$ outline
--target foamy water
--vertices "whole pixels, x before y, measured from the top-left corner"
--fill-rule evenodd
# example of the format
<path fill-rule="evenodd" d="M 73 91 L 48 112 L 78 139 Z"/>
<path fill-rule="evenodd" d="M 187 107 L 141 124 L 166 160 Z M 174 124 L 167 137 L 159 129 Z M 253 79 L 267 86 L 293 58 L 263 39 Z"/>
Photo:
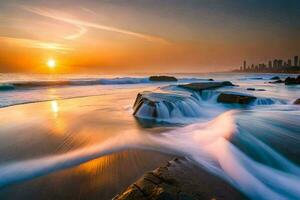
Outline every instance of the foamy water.
<path fill-rule="evenodd" d="M 77 91 L 82 95 L 100 95 L 99 99 L 106 99 L 106 108 L 101 105 L 94 105 L 90 99 L 89 105 L 93 105 L 93 108 L 107 110 L 113 112 L 124 113 L 117 119 L 120 127 L 118 130 L 105 139 L 96 143 L 65 152 L 22 159 L 5 161 L 0 163 L 0 187 L 7 187 L 14 183 L 29 180 L 81 164 L 97 158 L 130 149 L 138 149 L 159 152 L 174 155 L 183 156 L 210 172 L 220 177 L 252 199 L 300 199 L 300 173 L 299 162 L 300 128 L 299 124 L 300 110 L 299 106 L 292 105 L 293 100 L 297 98 L 299 86 L 274 85 L 267 83 L 272 75 L 252 75 L 247 77 L 222 75 L 210 75 L 217 80 L 229 80 L 240 87 L 223 88 L 212 91 L 206 91 L 201 94 L 177 89 L 175 83 L 144 83 L 136 82 L 128 84 L 116 83 L 114 78 L 109 80 L 110 85 L 67 86 L 55 87 L 56 98 L 71 98 L 77 96 L 73 91 Z M 165 130 L 155 134 L 145 132 L 131 125 L 129 130 L 122 128 L 122 124 L 130 115 L 133 119 L 131 107 L 137 92 L 145 90 L 175 92 L 186 95 L 186 99 L 173 105 L 175 109 L 171 109 L 162 102 L 157 105 L 158 115 L 154 126 L 166 126 L 171 125 L 172 130 Z M 257 96 L 257 100 L 247 107 L 241 107 L 237 105 L 232 106 L 216 103 L 216 96 L 223 91 L 240 92 Z M 48 100 L 49 96 L 41 91 L 46 91 L 53 88 L 46 88 L 30 89 L 26 91 L 35 94 L 37 101 Z M 142 120 L 148 120 L 148 108 L 144 108 L 137 116 Z M 267 90 L 265 91 L 247 91 L 248 86 Z M 195 80 L 195 76 L 188 78 L 182 78 L 181 82 Z M 14 93 L 14 95 L 25 91 L 13 90 L 2 94 Z M 87 125 L 83 123 L 78 125 L 77 129 Z M 10 127 L 9 118 L 5 127 Z M 118 111 L 115 111 L 115 106 L 118 106 Z M 55 114 L 59 113 L 58 107 Z M 11 108 L 5 108 L 8 112 Z M 91 126 L 96 126 L 94 122 Z M 176 123 L 181 125 L 176 127 Z M 96 133 L 99 128 L 95 128 Z"/>

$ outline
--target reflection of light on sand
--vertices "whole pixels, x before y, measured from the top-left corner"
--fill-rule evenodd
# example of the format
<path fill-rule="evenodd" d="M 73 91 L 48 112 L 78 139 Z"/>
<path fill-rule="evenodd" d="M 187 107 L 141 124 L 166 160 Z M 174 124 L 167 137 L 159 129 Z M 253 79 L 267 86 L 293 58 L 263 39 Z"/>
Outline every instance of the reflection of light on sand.
<path fill-rule="evenodd" d="M 52 114 L 53 112 L 53 116 L 54 116 L 52 129 L 55 134 L 58 135 L 62 135 L 66 132 L 65 131 L 66 126 L 65 119 L 61 117 L 59 117 L 59 112 L 60 108 L 58 102 L 55 100 L 54 100 L 50 102 L 51 110 Z"/>
<path fill-rule="evenodd" d="M 59 107 L 57 101 L 53 100 L 52 102 L 51 100 L 51 109 L 54 114 L 54 117 L 57 118 L 59 110 Z"/>

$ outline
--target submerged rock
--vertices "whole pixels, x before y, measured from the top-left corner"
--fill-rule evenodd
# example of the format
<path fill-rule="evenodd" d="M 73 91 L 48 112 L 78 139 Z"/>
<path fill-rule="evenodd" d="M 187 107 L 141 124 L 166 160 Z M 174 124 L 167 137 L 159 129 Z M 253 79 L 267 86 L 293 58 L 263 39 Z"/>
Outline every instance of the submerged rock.
<path fill-rule="evenodd" d="M 217 102 L 222 103 L 231 103 L 244 104 L 248 104 L 256 100 L 256 97 L 244 94 L 234 93 L 226 93 L 224 92 L 220 94 L 217 99 Z"/>
<path fill-rule="evenodd" d="M 267 91 L 264 89 L 259 89 L 251 88 L 247 88 L 248 91 Z"/>
<path fill-rule="evenodd" d="M 208 173 L 202 169 L 183 159 L 175 159 L 169 162 L 166 166 L 157 168 L 153 171 L 147 173 L 137 181 L 126 189 L 124 192 L 116 196 L 113 200 L 185 200 L 208 199 L 226 199 L 230 200 L 239 199 L 246 199 L 243 195 L 228 184 L 215 176 Z"/>
<path fill-rule="evenodd" d="M 295 100 L 293 104 L 298 105 L 300 105 L 300 98 L 296 99 L 298 100 Z"/>
<path fill-rule="evenodd" d="M 178 81 L 177 78 L 176 78 L 172 76 L 150 76 L 149 79 L 151 81 L 158 81 L 167 82 Z"/>
<path fill-rule="evenodd" d="M 183 88 L 192 90 L 197 91 L 212 89 L 214 89 L 225 86 L 235 86 L 229 81 L 226 81 L 222 82 L 205 82 L 191 83 L 182 85 L 178 85 L 178 86 Z"/>

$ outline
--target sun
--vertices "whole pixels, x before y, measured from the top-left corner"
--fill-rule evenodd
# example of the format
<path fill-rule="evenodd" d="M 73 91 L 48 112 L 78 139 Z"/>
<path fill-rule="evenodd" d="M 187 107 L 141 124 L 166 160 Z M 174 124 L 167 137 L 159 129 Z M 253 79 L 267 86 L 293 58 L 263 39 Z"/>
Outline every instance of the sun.
<path fill-rule="evenodd" d="M 49 59 L 47 62 L 47 66 L 52 69 L 54 69 L 56 66 L 56 61 L 53 59 Z"/>

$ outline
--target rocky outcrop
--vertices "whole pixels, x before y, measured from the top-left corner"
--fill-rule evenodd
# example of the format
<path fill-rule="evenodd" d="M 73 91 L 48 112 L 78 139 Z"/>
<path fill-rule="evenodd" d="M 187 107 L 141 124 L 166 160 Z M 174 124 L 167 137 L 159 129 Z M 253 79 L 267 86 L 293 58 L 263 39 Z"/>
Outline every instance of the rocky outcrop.
<path fill-rule="evenodd" d="M 159 81 L 164 82 L 169 82 L 178 81 L 177 78 L 176 78 L 172 76 L 150 76 L 149 79 L 150 81 L 154 81 L 161 82 Z"/>
<path fill-rule="evenodd" d="M 147 173 L 123 192 L 115 197 L 114 200 L 181 200 L 216 199 L 226 199 L 230 200 L 239 199 L 247 199 L 242 194 L 226 183 L 222 180 L 185 160 L 186 159 L 175 159 L 169 162 L 166 166 L 160 167 L 153 171 Z"/>
<path fill-rule="evenodd" d="M 256 98 L 256 97 L 244 94 L 234 93 L 226 93 L 224 92 L 220 94 L 217 99 L 217 102 L 222 103 L 230 103 L 245 104 L 249 104 L 255 100 Z"/>
<path fill-rule="evenodd" d="M 300 105 L 300 99 L 299 97 L 296 101 L 295 100 L 293 104 L 298 105 Z"/>
<path fill-rule="evenodd" d="M 137 116 L 137 115 L 140 111 L 145 113 L 146 112 L 148 113 L 147 116 L 153 118 L 157 118 L 159 114 L 158 105 L 159 103 L 163 103 L 166 107 L 170 108 L 174 108 L 174 103 L 187 100 L 187 99 L 191 97 L 188 95 L 163 92 L 152 92 L 146 91 L 138 94 L 137 96 L 133 107 L 134 111 L 133 115 Z"/>
<path fill-rule="evenodd" d="M 300 84 L 300 75 L 296 78 L 287 77 L 284 82 L 287 86 L 288 85 Z"/>
<path fill-rule="evenodd" d="M 213 89 L 219 88 L 225 86 L 234 86 L 231 82 L 227 81 L 223 81 L 225 82 L 203 82 L 191 83 L 182 85 L 178 85 L 178 87 L 179 87 L 191 90 L 198 91 L 204 90 Z"/>

